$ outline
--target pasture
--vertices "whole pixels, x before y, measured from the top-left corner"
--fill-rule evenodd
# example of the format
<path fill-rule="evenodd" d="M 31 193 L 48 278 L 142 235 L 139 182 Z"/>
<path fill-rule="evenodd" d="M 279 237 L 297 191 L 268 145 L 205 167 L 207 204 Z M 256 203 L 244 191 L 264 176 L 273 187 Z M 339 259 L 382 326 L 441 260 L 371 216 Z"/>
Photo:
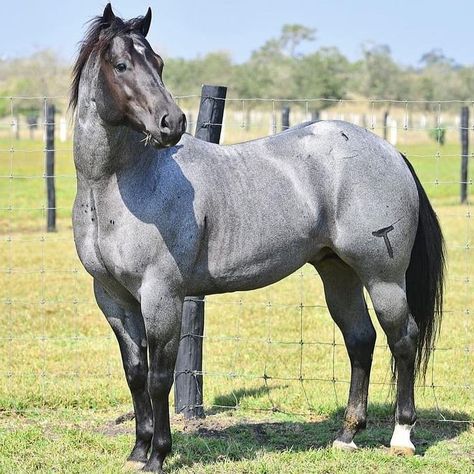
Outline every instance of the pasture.
<path fill-rule="evenodd" d="M 167 460 L 167 472 L 230 472 L 234 473 L 313 472 L 468 472 L 474 470 L 474 420 L 473 364 L 472 218 L 470 205 L 458 206 L 460 165 L 458 144 L 449 141 L 441 150 L 438 144 L 409 144 L 399 146 L 413 164 L 441 220 L 448 251 L 448 273 L 444 322 L 426 379 L 417 385 L 416 398 L 419 418 L 413 438 L 418 454 L 410 459 L 390 456 L 386 450 L 392 430 L 392 400 L 389 359 L 384 336 L 379 328 L 369 395 L 369 426 L 356 439 L 361 449 L 354 453 L 336 452 L 329 447 L 340 425 L 347 396 L 349 367 L 344 344 L 326 309 L 320 281 L 314 269 L 306 267 L 280 283 L 258 291 L 207 297 L 206 302 L 204 373 L 206 420 L 186 423 L 177 415 L 172 418 L 174 452 Z M 58 144 L 56 154 L 58 233 L 44 233 L 43 142 L 24 140 L 16 142 L 0 140 L 0 280 L 2 312 L 0 319 L 0 472 L 120 472 L 133 437 L 133 423 L 126 417 L 116 420 L 131 411 L 131 401 L 122 371 L 118 347 L 112 333 L 93 300 L 91 280 L 76 257 L 69 214 L 76 187 L 70 142 Z"/>

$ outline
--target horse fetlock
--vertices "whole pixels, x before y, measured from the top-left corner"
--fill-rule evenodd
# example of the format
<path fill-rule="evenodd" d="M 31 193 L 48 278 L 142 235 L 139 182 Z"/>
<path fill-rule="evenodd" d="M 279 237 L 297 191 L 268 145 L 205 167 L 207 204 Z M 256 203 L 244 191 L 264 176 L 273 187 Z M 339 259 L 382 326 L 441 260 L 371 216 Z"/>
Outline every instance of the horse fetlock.
<path fill-rule="evenodd" d="M 148 453 L 150 449 L 152 441 L 152 434 L 148 433 L 144 436 L 137 432 L 137 438 L 134 447 L 129 455 L 128 460 L 138 461 L 146 463 L 148 459 Z"/>
<path fill-rule="evenodd" d="M 395 417 L 397 425 L 409 426 L 413 427 L 417 419 L 417 415 L 415 410 L 413 406 L 408 406 L 404 408 L 398 408 Z"/>
<path fill-rule="evenodd" d="M 361 413 L 361 414 L 346 413 L 344 420 L 343 429 L 347 430 L 356 431 L 356 432 L 361 429 L 366 429 L 366 418 L 365 414 Z"/>
<path fill-rule="evenodd" d="M 363 414 L 359 415 L 346 413 L 342 427 L 337 437 L 337 441 L 347 444 L 351 444 L 355 435 L 361 430 L 366 429 L 366 418 Z"/>
<path fill-rule="evenodd" d="M 142 471 L 147 472 L 162 473 L 164 472 L 162 468 L 163 464 L 163 461 L 159 461 L 158 459 L 152 459 L 150 458 L 147 463 L 143 466 Z"/>
<path fill-rule="evenodd" d="M 127 459 L 128 461 L 132 462 L 141 463 L 145 464 L 148 460 L 147 454 L 148 454 L 150 443 L 146 444 L 141 443 L 137 442 L 131 452 Z M 139 466 L 142 467 L 144 466 Z"/>
<path fill-rule="evenodd" d="M 153 447 L 152 445 L 153 452 L 156 452 L 158 456 L 163 459 L 171 452 L 172 447 L 172 443 L 171 436 L 157 436 L 155 435 L 153 439 Z"/>
<path fill-rule="evenodd" d="M 163 466 L 164 461 L 166 457 L 171 451 L 171 439 L 167 440 L 162 438 L 155 441 L 155 438 L 153 441 L 153 448 L 148 461 L 143 468 L 143 471 L 150 472 L 162 472 Z"/>

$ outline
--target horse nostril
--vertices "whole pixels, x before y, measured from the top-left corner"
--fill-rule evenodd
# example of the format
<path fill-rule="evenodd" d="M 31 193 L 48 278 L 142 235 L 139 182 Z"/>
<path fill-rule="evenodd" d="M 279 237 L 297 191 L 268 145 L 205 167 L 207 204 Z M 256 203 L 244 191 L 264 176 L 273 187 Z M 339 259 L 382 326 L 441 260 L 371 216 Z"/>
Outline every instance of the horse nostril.
<path fill-rule="evenodd" d="M 168 114 L 164 114 L 160 122 L 160 128 L 162 133 L 169 134 L 170 132 L 170 127 L 168 121 Z"/>

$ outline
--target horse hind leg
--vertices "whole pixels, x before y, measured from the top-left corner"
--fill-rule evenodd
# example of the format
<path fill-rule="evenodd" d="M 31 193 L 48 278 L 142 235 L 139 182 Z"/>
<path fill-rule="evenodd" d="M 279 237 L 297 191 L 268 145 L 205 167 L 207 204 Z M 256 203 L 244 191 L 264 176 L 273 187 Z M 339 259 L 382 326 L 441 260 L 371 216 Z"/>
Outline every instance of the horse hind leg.
<path fill-rule="evenodd" d="M 391 283 L 376 281 L 367 285 L 376 314 L 383 329 L 387 336 L 389 346 L 395 361 L 397 380 L 397 394 L 395 418 L 395 426 L 390 445 L 391 451 L 397 454 L 413 455 L 416 449 L 410 439 L 410 434 L 416 420 L 416 414 L 414 400 L 414 385 L 415 361 L 417 350 L 418 328 L 409 311 L 404 287 L 404 283 Z"/>
<path fill-rule="evenodd" d="M 373 352 L 376 338 L 376 334 L 369 315 L 363 293 L 363 286 L 359 278 L 351 268 L 337 257 L 332 257 L 315 264 L 315 266 L 323 281 L 326 300 L 331 316 L 341 331 L 343 335 L 351 365 L 351 378 L 347 408 L 345 412 L 343 425 L 333 445 L 336 448 L 350 450 L 357 449 L 353 440 L 357 432 L 366 427 L 368 391 Z"/>

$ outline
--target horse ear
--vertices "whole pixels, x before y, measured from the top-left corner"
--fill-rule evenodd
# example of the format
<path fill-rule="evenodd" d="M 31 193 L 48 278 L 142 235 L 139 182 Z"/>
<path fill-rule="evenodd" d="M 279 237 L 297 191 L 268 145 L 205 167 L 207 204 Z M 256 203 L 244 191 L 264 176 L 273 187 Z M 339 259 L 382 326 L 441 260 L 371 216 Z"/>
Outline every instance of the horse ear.
<path fill-rule="evenodd" d="M 103 24 L 105 27 L 109 27 L 116 17 L 112 10 L 111 3 L 108 3 L 105 8 L 102 16 Z"/>
<path fill-rule="evenodd" d="M 150 27 L 152 16 L 152 11 L 150 7 L 149 7 L 145 16 L 142 20 L 139 26 L 140 31 L 143 35 L 145 38 L 148 33 Z"/>

